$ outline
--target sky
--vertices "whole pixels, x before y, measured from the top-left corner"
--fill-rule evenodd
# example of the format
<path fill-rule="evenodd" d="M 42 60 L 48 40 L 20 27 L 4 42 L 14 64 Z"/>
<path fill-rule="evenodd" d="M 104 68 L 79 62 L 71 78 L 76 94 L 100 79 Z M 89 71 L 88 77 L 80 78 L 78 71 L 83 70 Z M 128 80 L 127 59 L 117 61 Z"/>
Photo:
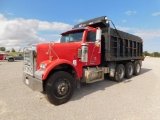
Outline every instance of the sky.
<path fill-rule="evenodd" d="M 8 51 L 14 48 L 17 50 L 23 50 L 24 47 L 30 44 L 47 43 L 45 42 L 56 41 L 59 39 L 61 33 L 72 28 L 74 25 L 84 21 L 90 19 L 102 16 L 107 16 L 108 19 L 113 21 L 117 28 L 121 30 L 138 36 L 142 38 L 143 40 L 144 51 L 153 52 L 160 52 L 160 0 L 108 0 L 49 0 L 0 0 L 0 47 L 6 47 Z"/>

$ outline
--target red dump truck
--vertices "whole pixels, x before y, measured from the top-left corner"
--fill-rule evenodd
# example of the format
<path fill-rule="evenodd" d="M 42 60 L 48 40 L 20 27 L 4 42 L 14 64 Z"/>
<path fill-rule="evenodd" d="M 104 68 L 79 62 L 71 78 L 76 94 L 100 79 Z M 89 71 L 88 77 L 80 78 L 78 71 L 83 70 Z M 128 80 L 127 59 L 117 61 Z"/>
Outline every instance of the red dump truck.
<path fill-rule="evenodd" d="M 107 78 L 120 82 L 125 78 L 129 79 L 134 75 L 139 75 L 141 70 L 142 62 L 143 58 L 143 42 L 141 38 L 137 36 L 121 31 L 120 31 L 115 28 L 114 29 L 110 27 L 110 23 L 106 16 L 102 16 L 97 18 L 86 21 L 74 26 L 72 29 L 65 32 L 61 34 L 60 43 L 56 43 L 52 42 L 24 47 L 24 66 L 23 79 L 24 83 L 28 86 L 33 90 L 42 92 L 46 94 L 47 98 L 51 103 L 55 105 L 59 105 L 64 103 L 68 101 L 72 96 L 74 91 L 77 86 L 79 87 L 81 83 L 92 83 L 104 80 L 106 76 Z"/>

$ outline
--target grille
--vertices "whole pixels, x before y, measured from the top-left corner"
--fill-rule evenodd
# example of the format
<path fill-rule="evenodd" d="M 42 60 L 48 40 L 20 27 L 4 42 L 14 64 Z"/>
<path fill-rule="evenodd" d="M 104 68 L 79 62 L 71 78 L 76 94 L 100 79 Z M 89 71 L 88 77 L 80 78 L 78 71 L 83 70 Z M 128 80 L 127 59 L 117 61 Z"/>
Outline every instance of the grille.
<path fill-rule="evenodd" d="M 33 76 L 34 76 L 34 72 L 36 69 L 36 51 L 34 46 L 32 46 L 24 48 L 24 72 L 29 74 Z"/>

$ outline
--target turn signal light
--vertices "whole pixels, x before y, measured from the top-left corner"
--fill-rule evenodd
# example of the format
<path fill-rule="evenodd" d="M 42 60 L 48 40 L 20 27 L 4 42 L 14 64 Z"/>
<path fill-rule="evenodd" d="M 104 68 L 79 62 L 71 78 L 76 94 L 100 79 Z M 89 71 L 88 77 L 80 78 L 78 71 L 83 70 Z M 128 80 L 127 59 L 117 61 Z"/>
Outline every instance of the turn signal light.
<path fill-rule="evenodd" d="M 53 56 L 50 56 L 50 61 L 53 61 Z"/>

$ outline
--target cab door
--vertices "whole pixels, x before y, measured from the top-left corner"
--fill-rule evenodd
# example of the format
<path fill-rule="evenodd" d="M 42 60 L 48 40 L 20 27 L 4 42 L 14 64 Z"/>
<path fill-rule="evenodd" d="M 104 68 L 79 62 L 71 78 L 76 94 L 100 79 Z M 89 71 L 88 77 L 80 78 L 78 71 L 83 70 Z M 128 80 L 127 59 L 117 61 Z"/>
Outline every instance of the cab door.
<path fill-rule="evenodd" d="M 96 32 L 88 31 L 87 37 L 86 38 L 86 42 L 88 45 L 88 63 L 86 63 L 90 66 L 99 65 L 101 60 L 101 42 L 100 41 L 96 41 Z"/>

